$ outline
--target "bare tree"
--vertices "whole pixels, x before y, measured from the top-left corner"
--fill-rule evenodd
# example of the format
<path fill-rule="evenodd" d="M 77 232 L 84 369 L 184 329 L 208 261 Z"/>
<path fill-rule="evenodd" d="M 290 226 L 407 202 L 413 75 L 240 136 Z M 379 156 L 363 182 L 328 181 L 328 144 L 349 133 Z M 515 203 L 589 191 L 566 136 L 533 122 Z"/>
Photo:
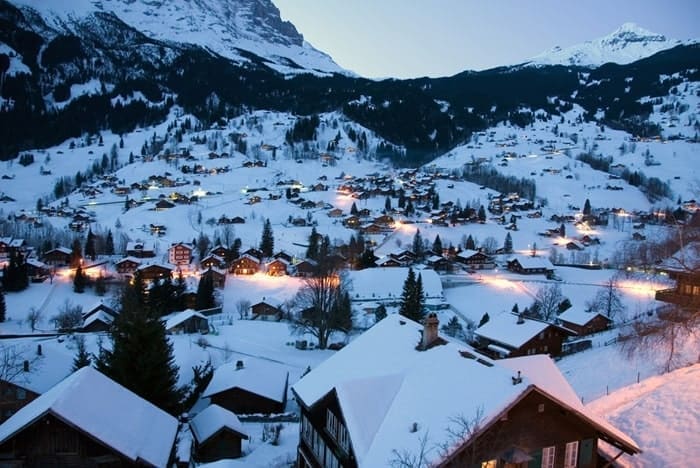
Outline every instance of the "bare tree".
<path fill-rule="evenodd" d="M 35 371 L 39 366 L 42 357 L 40 354 L 31 352 L 28 346 L 24 346 L 0 344 L 0 382 L 19 383 L 26 382 L 28 373 Z M 4 398 L 5 393 L 4 388 L 1 388 L 4 384 L 0 384 L 0 401 Z"/>
<path fill-rule="evenodd" d="M 317 338 L 319 348 L 325 349 L 332 334 L 337 331 L 346 333 L 350 331 L 352 324 L 347 280 L 333 268 L 322 268 L 313 276 L 305 279 L 293 302 L 297 310 L 291 317 L 291 328 L 295 333 L 300 334 L 308 333 Z"/>
<path fill-rule="evenodd" d="M 420 436 L 418 451 L 414 452 L 409 450 L 405 450 L 399 451 L 395 449 L 392 452 L 393 458 L 389 462 L 389 466 L 393 468 L 428 468 L 432 466 L 428 459 L 428 454 L 432 450 L 428 448 L 428 433 L 426 432 Z"/>
<path fill-rule="evenodd" d="M 41 309 L 38 309 L 34 307 L 31 307 L 27 315 L 26 320 L 27 324 L 30 326 L 32 332 L 36 331 L 36 326 L 40 321 L 42 317 L 42 313 Z"/>
<path fill-rule="evenodd" d="M 447 437 L 439 446 L 439 451 L 441 458 L 445 458 L 464 445 L 469 444 L 463 453 L 459 454 L 462 462 L 466 456 L 470 465 L 476 464 L 477 451 L 482 448 L 475 439 L 478 433 L 481 431 L 484 420 L 484 406 L 478 406 L 474 415 L 470 417 L 463 414 L 458 415 L 450 418 L 450 424 L 446 429 Z"/>
<path fill-rule="evenodd" d="M 248 316 L 248 312 L 251 306 L 251 302 L 248 300 L 242 299 L 236 302 L 236 310 L 238 311 L 240 320 L 241 319 L 243 319 Z"/>
<path fill-rule="evenodd" d="M 612 319 L 624 312 L 625 308 L 619 289 L 619 285 L 617 276 L 612 276 L 596 294 L 594 298 L 586 304 L 587 309 L 604 314 Z"/>
<path fill-rule="evenodd" d="M 545 320 L 551 320 L 556 317 L 559 310 L 560 305 L 564 299 L 560 286 L 556 283 L 541 287 L 537 292 L 535 298 L 535 302 L 531 310 L 533 309 L 537 311 L 538 318 L 541 318 Z"/>
<path fill-rule="evenodd" d="M 64 303 L 59 310 L 58 314 L 51 318 L 51 320 L 54 324 L 56 329 L 62 331 L 68 331 L 76 329 L 83 323 L 82 310 L 82 306 L 73 304 L 69 299 L 66 299 Z"/>
<path fill-rule="evenodd" d="M 493 237 L 491 236 L 487 236 L 481 244 L 481 246 L 484 250 L 487 253 L 491 253 L 495 252 L 498 247 L 498 241 Z"/>

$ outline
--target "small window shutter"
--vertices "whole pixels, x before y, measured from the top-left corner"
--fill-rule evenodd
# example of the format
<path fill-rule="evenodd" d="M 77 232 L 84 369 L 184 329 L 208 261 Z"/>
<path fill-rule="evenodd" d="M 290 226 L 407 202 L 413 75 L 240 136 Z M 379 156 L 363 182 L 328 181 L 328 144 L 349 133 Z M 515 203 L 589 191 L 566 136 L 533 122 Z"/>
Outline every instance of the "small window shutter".
<path fill-rule="evenodd" d="M 578 457 L 579 466 L 583 467 L 592 465 L 593 461 L 593 456 L 596 444 L 595 439 L 587 439 L 580 442 L 579 449 L 579 459 Z"/>
<path fill-rule="evenodd" d="M 540 450 L 535 453 L 529 453 L 533 460 L 530 460 L 528 464 L 528 468 L 541 468 L 542 464 L 542 451 Z"/>

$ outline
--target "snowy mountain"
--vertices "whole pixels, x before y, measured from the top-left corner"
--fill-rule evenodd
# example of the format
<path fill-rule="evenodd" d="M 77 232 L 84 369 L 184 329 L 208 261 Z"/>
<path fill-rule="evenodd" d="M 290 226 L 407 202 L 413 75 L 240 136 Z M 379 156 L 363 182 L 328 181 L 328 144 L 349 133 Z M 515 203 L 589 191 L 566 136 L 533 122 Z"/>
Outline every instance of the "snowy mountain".
<path fill-rule="evenodd" d="M 532 58 L 527 65 L 561 65 L 580 66 L 594 68 L 609 62 L 621 64 L 627 64 L 650 56 L 658 52 L 680 45 L 681 41 L 667 38 L 662 35 L 651 32 L 633 23 L 626 23 L 609 35 L 601 38 L 564 48 L 557 46 L 552 49 Z"/>
<path fill-rule="evenodd" d="M 49 26 L 62 33 L 74 34 L 79 25 L 93 21 L 101 13 L 113 14 L 127 25 L 152 39 L 169 42 L 197 45 L 230 59 L 240 64 L 250 62 L 250 52 L 263 58 L 271 68 L 286 74 L 309 72 L 326 75 L 332 73 L 350 73 L 340 67 L 327 55 L 312 47 L 290 22 L 281 20 L 279 9 L 269 0 L 73 0 L 69 2 L 58 0 L 11 0 L 26 13 L 34 9 Z"/>

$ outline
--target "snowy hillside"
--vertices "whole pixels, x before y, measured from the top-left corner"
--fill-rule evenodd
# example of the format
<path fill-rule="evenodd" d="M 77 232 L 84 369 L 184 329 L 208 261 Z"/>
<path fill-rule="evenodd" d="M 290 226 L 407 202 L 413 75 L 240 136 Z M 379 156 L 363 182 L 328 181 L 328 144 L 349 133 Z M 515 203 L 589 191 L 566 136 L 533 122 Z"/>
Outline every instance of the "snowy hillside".
<path fill-rule="evenodd" d="M 249 61 L 246 52 L 250 52 L 267 60 L 271 67 L 285 74 L 304 72 L 323 74 L 348 72 L 340 67 L 327 55 L 311 46 L 290 22 L 282 21 L 279 11 L 271 1 L 249 0 L 224 1 L 220 0 L 135 1 L 125 0 L 76 0 L 69 2 L 54 0 L 11 0 L 14 4 L 35 9 L 54 27 L 67 33 L 72 32 L 77 23 L 91 21 L 91 16 L 98 12 L 112 13 L 128 25 L 154 39 L 179 43 L 195 44 L 240 63 Z"/>
<path fill-rule="evenodd" d="M 534 57 L 527 64 L 532 65 L 563 65 L 580 66 L 594 68 L 609 62 L 621 64 L 627 64 L 652 55 L 656 53 L 680 45 L 681 41 L 667 38 L 662 35 L 651 32 L 633 23 L 626 23 L 609 35 L 601 38 L 564 48 L 557 46 L 552 49 Z"/>

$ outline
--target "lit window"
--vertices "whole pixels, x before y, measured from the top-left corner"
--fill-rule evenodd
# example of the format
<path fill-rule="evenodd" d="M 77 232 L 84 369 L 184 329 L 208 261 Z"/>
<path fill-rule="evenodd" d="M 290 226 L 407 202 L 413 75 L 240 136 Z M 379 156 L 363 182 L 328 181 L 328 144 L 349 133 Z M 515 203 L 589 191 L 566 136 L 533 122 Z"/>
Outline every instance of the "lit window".
<path fill-rule="evenodd" d="M 579 444 L 578 440 L 573 442 L 566 443 L 565 450 L 565 455 L 564 468 L 577 468 L 578 450 Z"/>
<path fill-rule="evenodd" d="M 490 460 L 481 463 L 481 468 L 497 468 L 497 460 Z"/>
<path fill-rule="evenodd" d="M 555 464 L 555 447 L 553 446 L 543 448 L 542 453 L 542 461 L 541 468 L 554 468 Z"/>

